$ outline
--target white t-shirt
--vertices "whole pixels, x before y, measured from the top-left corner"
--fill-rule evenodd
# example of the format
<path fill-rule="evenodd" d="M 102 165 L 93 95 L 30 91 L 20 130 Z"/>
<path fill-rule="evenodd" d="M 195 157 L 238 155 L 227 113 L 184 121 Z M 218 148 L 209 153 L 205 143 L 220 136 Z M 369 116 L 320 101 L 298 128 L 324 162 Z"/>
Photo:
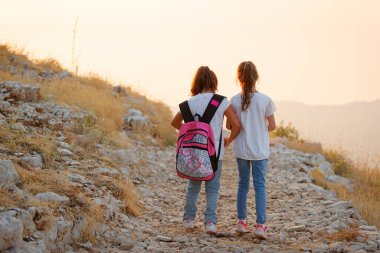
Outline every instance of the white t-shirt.
<path fill-rule="evenodd" d="M 220 138 L 225 110 L 229 107 L 230 104 L 227 99 L 223 99 L 211 121 L 210 120 L 210 125 L 213 131 L 214 137 L 216 154 L 218 155 L 218 151 Z M 211 99 L 214 94 L 212 93 L 201 93 L 190 98 L 188 101 L 190 109 L 193 115 L 198 114 L 202 116 L 207 106 Z M 222 136 L 221 150 L 219 160 L 223 160 L 224 150 L 224 140 Z M 195 119 L 198 120 L 197 116 Z"/>
<path fill-rule="evenodd" d="M 241 129 L 239 134 L 234 141 L 233 146 L 233 150 L 236 157 L 248 160 L 261 160 L 269 158 L 269 137 L 266 117 L 270 116 L 275 112 L 276 108 L 271 98 L 261 93 L 257 92 L 251 94 L 251 103 L 246 111 L 242 112 L 241 105 L 242 98 L 240 93 L 231 98 L 231 104 L 236 112 L 241 124 Z"/>

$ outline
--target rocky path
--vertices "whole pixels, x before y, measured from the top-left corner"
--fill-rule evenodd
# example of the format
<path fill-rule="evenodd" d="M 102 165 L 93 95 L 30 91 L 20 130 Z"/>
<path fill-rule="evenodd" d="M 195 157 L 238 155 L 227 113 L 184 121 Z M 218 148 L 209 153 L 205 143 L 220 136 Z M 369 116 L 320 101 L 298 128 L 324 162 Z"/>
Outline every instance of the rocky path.
<path fill-rule="evenodd" d="M 325 161 L 323 157 L 319 155 L 307 154 L 289 149 L 281 144 L 277 144 L 271 147 L 272 154 L 269 165 L 267 177 L 269 238 L 266 242 L 255 239 L 251 232 L 242 236 L 235 233 L 236 215 L 237 170 L 231 150 L 228 148 L 223 166 L 222 183 L 219 201 L 218 215 L 219 219 L 217 236 L 209 236 L 204 232 L 203 215 L 205 200 L 204 185 L 201 191 L 198 206 L 197 226 L 193 232 L 186 231 L 181 224 L 187 181 L 176 176 L 175 171 L 175 158 L 173 149 L 159 150 L 149 150 L 145 155 L 146 169 L 144 173 L 146 177 L 140 181 L 138 187 L 142 197 L 141 202 L 144 207 L 144 216 L 139 218 L 131 218 L 119 224 L 130 229 L 131 239 L 137 242 L 131 250 L 133 252 L 380 252 L 380 233 L 376 228 L 367 225 L 350 203 L 338 200 L 333 193 L 313 184 L 307 172 Z M 347 228 L 351 224 L 358 224 L 361 235 L 352 241 L 330 241 L 325 238 L 326 233 L 331 233 Z M 254 202 L 254 193 L 251 185 L 248 204 L 249 216 L 248 220 L 251 224 L 255 221 Z"/>

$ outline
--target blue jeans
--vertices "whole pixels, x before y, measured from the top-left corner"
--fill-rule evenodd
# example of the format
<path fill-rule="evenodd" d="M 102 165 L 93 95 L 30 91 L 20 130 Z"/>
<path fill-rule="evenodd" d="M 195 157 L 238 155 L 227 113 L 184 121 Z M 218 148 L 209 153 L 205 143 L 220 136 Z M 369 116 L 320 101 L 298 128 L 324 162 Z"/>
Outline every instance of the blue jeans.
<path fill-rule="evenodd" d="M 237 211 L 238 219 L 247 219 L 247 214 L 246 210 L 247 206 L 247 195 L 249 191 L 250 171 L 252 167 L 253 184 L 255 192 L 256 214 L 257 219 L 256 220 L 257 224 L 266 224 L 266 206 L 267 202 L 266 195 L 266 174 L 268 159 L 260 160 L 248 160 L 236 158 L 239 172 L 239 180 L 237 198 Z"/>
<path fill-rule="evenodd" d="M 222 166 L 222 160 L 219 160 L 218 164 L 218 168 L 213 179 L 205 182 L 206 197 L 207 201 L 206 205 L 206 209 L 204 213 L 204 223 L 209 221 L 215 224 L 217 223 L 217 216 L 216 212 L 218 203 L 219 192 L 220 186 L 220 181 Z M 191 219 L 195 219 L 197 211 L 197 202 L 202 183 L 202 181 L 193 180 L 189 180 L 187 188 L 185 209 L 184 212 L 184 219 L 188 218 Z"/>

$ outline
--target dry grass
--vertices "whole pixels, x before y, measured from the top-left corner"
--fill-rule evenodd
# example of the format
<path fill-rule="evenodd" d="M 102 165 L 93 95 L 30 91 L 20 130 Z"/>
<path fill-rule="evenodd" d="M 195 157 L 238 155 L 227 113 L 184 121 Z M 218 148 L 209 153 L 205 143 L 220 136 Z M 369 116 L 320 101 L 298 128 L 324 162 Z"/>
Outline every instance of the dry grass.
<path fill-rule="evenodd" d="M 138 216 L 142 215 L 141 208 L 139 204 L 139 196 L 136 189 L 135 185 L 131 181 L 120 176 L 110 177 L 100 175 L 96 175 L 93 179 L 94 183 L 97 187 L 105 187 L 111 192 L 114 197 L 122 201 L 123 205 L 122 207 L 124 212 L 130 214 L 134 216 Z"/>
<path fill-rule="evenodd" d="M 345 241 L 350 242 L 348 241 L 353 241 L 358 237 L 359 237 L 363 235 L 359 232 L 358 225 L 356 224 L 350 224 L 348 228 L 335 232 L 327 232 L 322 234 L 321 236 L 331 241 Z"/>
<path fill-rule="evenodd" d="M 299 138 L 299 134 L 297 129 L 290 123 L 289 122 L 286 126 L 282 120 L 280 124 L 272 133 L 270 134 L 279 137 L 284 137 L 288 139 L 289 140 L 296 140 Z"/>
<path fill-rule="evenodd" d="M 14 194 L 6 189 L 2 188 L 0 188 L 0 200 L 1 206 L 6 207 L 17 207 L 17 203 L 22 199 L 17 198 L 17 195 Z"/>
<path fill-rule="evenodd" d="M 85 109 L 94 113 L 96 116 L 95 122 L 88 122 L 88 127 L 94 127 L 99 124 L 101 130 L 109 135 L 121 131 L 123 124 L 123 117 L 126 112 L 123 99 L 118 97 L 113 96 L 112 87 L 108 87 L 107 89 L 100 89 L 90 83 L 85 83 L 78 80 L 68 79 L 61 80 L 57 80 L 49 82 L 45 82 L 41 87 L 41 94 L 45 97 L 52 95 L 55 102 Z"/>
<path fill-rule="evenodd" d="M 376 226 L 380 228 L 380 168 L 374 169 L 362 169 L 358 167 L 351 167 L 350 169 L 351 173 L 349 177 L 353 183 L 355 191 L 352 193 L 348 192 L 343 186 L 329 182 L 319 170 L 312 171 L 312 175 L 315 184 L 322 186 L 323 188 L 332 190 L 336 192 L 337 196 L 341 199 L 348 201 L 352 201 L 353 205 L 358 209 L 360 214 L 365 218 L 368 223 Z"/>
<path fill-rule="evenodd" d="M 100 224 L 103 217 L 104 212 L 101 206 L 95 204 L 90 198 L 83 195 L 78 196 L 83 202 L 83 208 L 84 206 L 83 214 L 84 226 L 81 235 L 81 239 L 84 241 L 89 241 L 92 243 L 96 243 L 96 241 L 95 234 L 97 229 L 97 225 Z"/>
<path fill-rule="evenodd" d="M 44 80 L 41 89 L 41 94 L 46 98 L 51 94 L 55 102 L 88 110 L 93 112 L 96 116 L 96 122 L 84 122 L 83 126 L 88 130 L 96 134 L 99 141 L 108 141 L 118 146 L 125 146 L 127 139 L 121 139 L 120 135 L 123 125 L 123 117 L 126 113 L 129 107 L 138 109 L 144 113 L 148 118 L 150 123 L 147 128 L 142 131 L 141 139 L 146 139 L 147 132 L 157 140 L 159 144 L 165 145 L 174 144 L 176 140 L 176 134 L 174 129 L 170 125 L 172 114 L 169 107 L 160 102 L 156 102 L 149 100 L 145 97 L 133 91 L 128 87 L 125 88 L 126 96 L 118 95 L 114 94 L 112 85 L 106 80 L 95 74 L 91 74 L 87 76 L 69 77 L 59 80 Z M 46 70 L 56 72 L 60 72 L 64 70 L 60 64 L 54 59 L 34 60 L 30 60 L 26 54 L 20 50 L 16 50 L 7 45 L 0 45 L 0 64 L 16 66 L 21 71 L 25 62 L 29 63 L 29 68 L 37 71 Z M 28 83 L 36 83 L 41 80 L 29 80 L 18 74 L 12 75 L 4 71 L 0 71 L 0 80 L 15 80 Z"/>
<path fill-rule="evenodd" d="M 146 132 L 150 133 L 151 136 L 159 140 L 159 144 L 164 145 L 173 145 L 176 143 L 177 135 L 173 128 L 170 124 L 173 116 L 171 111 L 169 107 L 161 102 L 155 101 L 149 101 L 147 98 L 134 94 L 135 98 L 141 101 L 141 103 L 134 103 L 130 106 L 139 110 L 149 117 L 148 118 L 151 123 L 147 129 L 142 129 L 142 134 L 146 136 Z"/>
<path fill-rule="evenodd" d="M 380 167 L 370 168 L 364 163 L 354 164 L 348 157 L 347 153 L 340 149 L 323 150 L 321 145 L 317 143 L 313 143 L 305 141 L 299 138 L 298 132 L 290 123 L 285 127 L 281 121 L 280 125 L 272 135 L 273 136 L 286 137 L 288 140 L 288 147 L 308 153 L 318 153 L 323 154 L 328 161 L 332 164 L 333 169 L 336 174 L 349 178 L 353 184 L 355 190 L 353 193 L 349 193 L 344 186 L 330 182 L 326 178 L 319 170 L 315 170 L 311 173 L 315 184 L 322 186 L 323 188 L 335 191 L 338 197 L 344 200 L 352 201 L 354 205 L 359 211 L 362 216 L 366 219 L 368 223 L 380 227 Z"/>
<path fill-rule="evenodd" d="M 21 188 L 28 191 L 33 194 L 36 194 L 44 192 L 54 192 L 58 194 L 63 195 L 70 197 L 76 196 L 81 190 L 78 188 L 73 186 L 69 183 L 64 175 L 59 173 L 55 170 L 50 169 L 38 170 L 30 170 L 22 168 L 18 163 L 14 163 L 15 168 L 20 177 L 21 183 Z"/>
<path fill-rule="evenodd" d="M 134 185 L 130 180 L 121 178 L 118 178 L 114 180 L 114 188 L 112 189 L 113 193 L 114 196 L 119 199 L 123 202 L 123 211 L 127 213 L 131 214 L 135 216 L 139 216 L 142 214 L 141 209 L 139 205 L 139 201 L 138 194 Z"/>
<path fill-rule="evenodd" d="M 337 149 L 333 150 L 334 149 L 328 149 L 330 150 L 325 150 L 323 153 L 326 159 L 333 165 L 333 169 L 335 173 L 339 175 L 346 176 L 352 175 L 353 171 L 352 171 L 354 167 L 352 161 L 348 160 L 347 153 L 345 152 L 341 149 Z"/>
<path fill-rule="evenodd" d="M 34 136 L 28 136 L 18 131 L 10 129 L 7 125 L 0 125 L 0 144 L 4 147 L 12 151 L 22 152 L 25 153 L 34 151 L 40 154 L 42 157 L 46 168 L 52 167 L 54 164 L 54 160 L 57 156 L 56 149 L 56 145 L 53 136 L 42 136 L 38 135 Z"/>
<path fill-rule="evenodd" d="M 55 72 L 60 72 L 64 71 L 64 70 L 61 65 L 58 61 L 52 58 L 49 58 L 45 59 L 38 59 L 33 61 L 33 65 L 39 70 L 44 70 L 48 69 Z"/>
<path fill-rule="evenodd" d="M 319 143 L 311 142 L 300 139 L 294 139 L 288 141 L 288 147 L 294 149 L 307 153 L 323 154 L 323 152 L 322 145 Z"/>

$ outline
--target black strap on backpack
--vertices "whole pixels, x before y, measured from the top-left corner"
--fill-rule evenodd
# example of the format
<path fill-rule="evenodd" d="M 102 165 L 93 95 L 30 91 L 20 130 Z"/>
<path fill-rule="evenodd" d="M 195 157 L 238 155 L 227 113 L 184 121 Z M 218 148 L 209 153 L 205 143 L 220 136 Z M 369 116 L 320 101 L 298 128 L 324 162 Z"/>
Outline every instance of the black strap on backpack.
<path fill-rule="evenodd" d="M 214 115 L 225 97 L 217 94 L 214 94 L 209 103 L 203 115 L 202 116 L 201 121 L 206 123 L 210 124 L 211 121 Z M 218 151 L 217 160 L 216 159 L 217 163 L 219 160 L 221 148 L 222 139 L 223 125 L 223 119 L 222 121 L 222 127 L 220 135 Z"/>
<path fill-rule="evenodd" d="M 211 121 L 219 106 L 225 97 L 217 94 L 214 94 L 209 103 L 200 121 L 204 122 L 205 123 L 210 124 Z"/>
<path fill-rule="evenodd" d="M 188 102 L 189 101 L 185 101 L 180 104 L 179 105 L 180 111 L 184 120 L 185 123 L 187 123 L 191 121 L 194 121 L 194 117 L 191 112 Z"/>
<path fill-rule="evenodd" d="M 225 97 L 217 94 L 214 94 L 207 106 L 205 111 L 201 118 L 200 117 L 200 121 L 205 123 L 210 124 L 211 121 L 218 108 Z M 179 105 L 180 111 L 184 120 L 185 124 L 191 121 L 194 121 L 194 117 L 191 112 L 188 102 L 189 101 L 185 101 L 180 104 Z M 219 160 L 221 148 L 223 127 L 222 126 L 220 137 L 218 151 L 217 161 Z M 222 124 L 223 126 L 223 121 Z"/>

